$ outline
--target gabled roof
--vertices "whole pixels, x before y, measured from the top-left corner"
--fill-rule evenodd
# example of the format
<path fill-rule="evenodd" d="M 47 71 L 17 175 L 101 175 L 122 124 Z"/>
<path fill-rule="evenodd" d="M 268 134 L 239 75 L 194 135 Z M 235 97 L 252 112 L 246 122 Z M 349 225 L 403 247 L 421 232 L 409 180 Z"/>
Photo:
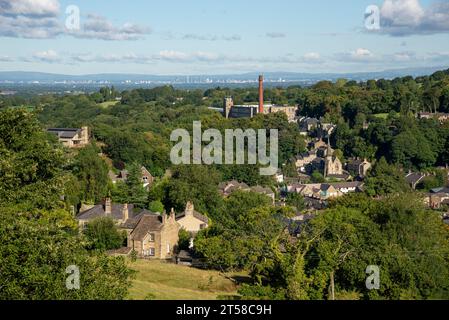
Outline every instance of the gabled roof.
<path fill-rule="evenodd" d="M 232 192 L 236 190 L 245 189 L 249 189 L 249 187 L 247 184 L 238 182 L 239 181 L 233 180 L 232 181 L 224 182 L 220 183 L 218 189 L 223 193 L 228 193 Z"/>
<path fill-rule="evenodd" d="M 183 218 L 189 215 L 207 224 L 209 223 L 209 219 L 205 216 L 198 212 L 194 210 L 194 206 L 192 202 L 190 200 L 188 203 L 187 201 L 186 207 L 183 213 L 179 214 L 176 216 L 176 220 L 182 219 Z"/>
<path fill-rule="evenodd" d="M 137 225 L 133 231 L 130 235 L 130 238 L 133 240 L 141 241 L 146 237 L 149 232 L 159 231 L 162 227 L 163 223 L 162 222 L 163 217 L 158 215 L 150 214 L 144 214 L 140 219 Z"/>
<path fill-rule="evenodd" d="M 209 218 L 196 211 L 193 211 L 193 216 L 197 219 L 207 224 L 209 223 Z M 186 216 L 186 212 L 184 210 L 184 212 L 179 214 L 176 216 L 176 220 L 178 220 L 184 218 Z"/>
<path fill-rule="evenodd" d="M 421 173 L 410 173 L 405 177 L 406 181 L 410 184 L 415 184 L 422 180 L 422 179 L 426 177 L 426 175 Z"/>
<path fill-rule="evenodd" d="M 131 218 L 130 218 L 121 225 L 122 228 L 129 229 L 134 229 L 140 221 L 143 216 L 146 215 L 157 215 L 159 216 L 161 214 L 150 212 L 152 211 L 144 210 L 138 213 L 138 214 Z"/>

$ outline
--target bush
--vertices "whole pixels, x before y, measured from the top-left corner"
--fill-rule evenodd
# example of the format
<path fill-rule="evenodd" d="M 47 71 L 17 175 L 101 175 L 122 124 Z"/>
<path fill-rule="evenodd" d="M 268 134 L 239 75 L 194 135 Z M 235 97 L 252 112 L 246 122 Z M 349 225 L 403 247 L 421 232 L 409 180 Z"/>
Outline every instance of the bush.
<path fill-rule="evenodd" d="M 88 224 L 86 229 L 85 234 L 88 239 L 90 243 L 90 249 L 103 251 L 117 249 L 122 247 L 126 238 L 125 234 L 119 231 L 114 222 L 111 218 L 100 218 L 95 220 Z"/>
<path fill-rule="evenodd" d="M 149 210 L 155 213 L 163 213 L 164 211 L 164 205 L 159 201 L 152 201 L 149 205 Z"/>

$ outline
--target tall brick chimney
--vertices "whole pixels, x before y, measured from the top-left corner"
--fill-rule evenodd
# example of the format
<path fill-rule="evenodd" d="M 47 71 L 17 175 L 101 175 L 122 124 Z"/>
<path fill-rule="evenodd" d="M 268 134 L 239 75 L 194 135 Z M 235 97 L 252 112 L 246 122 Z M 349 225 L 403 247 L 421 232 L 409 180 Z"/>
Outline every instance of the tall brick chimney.
<path fill-rule="evenodd" d="M 263 114 L 264 112 L 264 89 L 263 85 L 264 79 L 263 75 L 260 75 L 259 78 L 259 113 Z"/>

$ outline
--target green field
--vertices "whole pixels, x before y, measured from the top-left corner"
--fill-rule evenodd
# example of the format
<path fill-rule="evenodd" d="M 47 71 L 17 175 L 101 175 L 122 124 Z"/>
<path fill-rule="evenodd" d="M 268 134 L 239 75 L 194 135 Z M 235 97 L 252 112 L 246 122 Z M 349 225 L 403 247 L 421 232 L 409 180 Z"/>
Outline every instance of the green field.
<path fill-rule="evenodd" d="M 100 108 L 106 109 L 117 104 L 118 103 L 120 102 L 118 101 L 113 100 L 115 101 L 113 101 L 108 101 L 101 103 L 98 104 L 98 106 L 102 107 Z"/>
<path fill-rule="evenodd" d="M 151 299 L 158 300 L 215 300 L 220 295 L 237 295 L 237 284 L 217 271 L 202 270 L 158 261 L 137 260 L 139 261 L 129 263 L 131 268 L 137 271 L 130 293 L 129 298 L 135 300 Z M 235 274 L 230 276 L 243 276 Z"/>
<path fill-rule="evenodd" d="M 381 113 L 377 114 L 372 115 L 377 118 L 383 119 L 387 119 L 389 114 L 387 113 Z"/>

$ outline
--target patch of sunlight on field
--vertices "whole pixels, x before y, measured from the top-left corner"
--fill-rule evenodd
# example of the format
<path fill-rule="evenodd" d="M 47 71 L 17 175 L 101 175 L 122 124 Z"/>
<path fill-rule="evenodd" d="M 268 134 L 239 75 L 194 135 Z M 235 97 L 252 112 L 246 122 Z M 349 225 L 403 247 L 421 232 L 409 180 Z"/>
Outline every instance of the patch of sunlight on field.
<path fill-rule="evenodd" d="M 147 298 L 158 300 L 181 300 L 185 299 L 192 300 L 214 300 L 221 295 L 237 295 L 237 285 L 232 281 L 221 274 L 217 271 L 203 270 L 168 263 L 160 261 L 155 261 L 139 260 L 135 262 L 128 262 L 131 268 L 137 271 L 130 293 L 129 299 L 140 300 Z M 245 276 L 240 274 L 234 276 Z"/>
<path fill-rule="evenodd" d="M 107 102 L 99 103 L 98 106 L 104 109 L 106 109 L 117 104 L 118 103 L 120 102 L 118 101 L 105 101 Z"/>

